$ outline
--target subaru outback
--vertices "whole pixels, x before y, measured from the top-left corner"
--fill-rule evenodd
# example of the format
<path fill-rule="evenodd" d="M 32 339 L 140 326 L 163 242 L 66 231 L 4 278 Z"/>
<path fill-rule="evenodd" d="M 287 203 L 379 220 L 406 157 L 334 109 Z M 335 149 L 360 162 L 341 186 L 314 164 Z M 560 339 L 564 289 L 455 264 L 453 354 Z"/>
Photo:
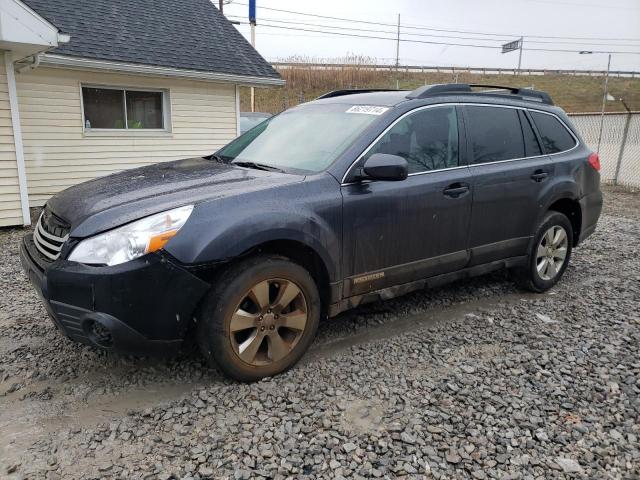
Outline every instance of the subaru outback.
<path fill-rule="evenodd" d="M 562 278 L 574 249 L 594 231 L 602 207 L 598 156 L 587 148 L 567 116 L 546 93 L 529 89 L 455 84 L 425 86 L 413 91 L 337 91 L 273 116 L 210 156 L 163 163 L 118 173 L 74 186 L 48 200 L 32 234 L 26 235 L 21 243 L 21 262 L 54 323 L 70 339 L 104 349 L 137 354 L 174 351 L 193 335 L 205 357 L 230 376 L 247 382 L 282 372 L 294 365 L 311 344 L 320 320 L 359 305 L 505 268 L 512 270 L 519 284 L 535 292 L 546 291 Z"/>

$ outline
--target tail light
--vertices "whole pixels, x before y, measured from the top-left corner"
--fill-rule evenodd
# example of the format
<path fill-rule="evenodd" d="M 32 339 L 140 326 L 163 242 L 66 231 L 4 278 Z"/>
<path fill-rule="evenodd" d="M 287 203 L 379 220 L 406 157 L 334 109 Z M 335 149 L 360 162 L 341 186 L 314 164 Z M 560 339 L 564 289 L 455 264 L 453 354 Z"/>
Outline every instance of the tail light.
<path fill-rule="evenodd" d="M 601 166 L 600 163 L 599 155 L 596 153 L 591 153 L 588 158 L 588 162 L 596 171 L 600 171 Z"/>

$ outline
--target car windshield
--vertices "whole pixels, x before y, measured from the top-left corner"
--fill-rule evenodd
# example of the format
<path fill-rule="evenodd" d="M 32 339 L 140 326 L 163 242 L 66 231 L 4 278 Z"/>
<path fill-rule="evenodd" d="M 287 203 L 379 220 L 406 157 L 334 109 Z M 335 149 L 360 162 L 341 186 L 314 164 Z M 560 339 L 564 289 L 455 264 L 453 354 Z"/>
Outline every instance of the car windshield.
<path fill-rule="evenodd" d="M 224 161 L 235 163 L 249 163 L 288 171 L 319 172 L 324 170 L 336 160 L 350 145 L 386 108 L 378 107 L 366 109 L 343 104 L 330 104 L 303 105 L 284 112 L 261 123 L 218 151 L 216 155 Z"/>

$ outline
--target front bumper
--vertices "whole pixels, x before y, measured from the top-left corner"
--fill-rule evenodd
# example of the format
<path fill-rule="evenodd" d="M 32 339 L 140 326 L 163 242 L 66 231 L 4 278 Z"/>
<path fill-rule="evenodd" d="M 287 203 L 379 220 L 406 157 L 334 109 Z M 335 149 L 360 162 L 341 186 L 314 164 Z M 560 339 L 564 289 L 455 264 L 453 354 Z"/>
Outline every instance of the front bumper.
<path fill-rule="evenodd" d="M 52 263 L 44 261 L 36 249 L 31 235 L 26 235 L 20 245 L 20 257 L 23 268 L 57 327 L 72 340 L 104 349 L 131 354 L 163 354 L 175 352 L 180 347 L 193 320 L 193 313 L 197 305 L 210 285 L 196 276 L 167 256 L 160 254 L 151 254 L 117 266 L 94 267 L 59 259 Z"/>

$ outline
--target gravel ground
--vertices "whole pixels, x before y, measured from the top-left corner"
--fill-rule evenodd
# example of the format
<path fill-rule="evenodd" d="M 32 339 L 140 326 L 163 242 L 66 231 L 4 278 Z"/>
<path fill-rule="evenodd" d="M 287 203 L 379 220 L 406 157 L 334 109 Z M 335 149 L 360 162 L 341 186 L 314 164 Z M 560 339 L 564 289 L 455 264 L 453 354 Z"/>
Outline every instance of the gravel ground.
<path fill-rule="evenodd" d="M 71 343 L 56 332 L 20 270 L 16 249 L 23 230 L 0 231 L 0 477 L 14 478 L 345 478 L 474 478 L 532 479 L 565 478 L 623 479 L 640 478 L 640 265 L 640 195 L 608 188 L 605 209 L 598 231 L 576 252 L 562 282 L 546 295 L 519 292 L 503 272 L 353 310 L 321 325 L 316 343 L 300 364 L 287 374 L 249 385 L 228 381 L 193 354 L 160 361 L 111 355 Z"/>

